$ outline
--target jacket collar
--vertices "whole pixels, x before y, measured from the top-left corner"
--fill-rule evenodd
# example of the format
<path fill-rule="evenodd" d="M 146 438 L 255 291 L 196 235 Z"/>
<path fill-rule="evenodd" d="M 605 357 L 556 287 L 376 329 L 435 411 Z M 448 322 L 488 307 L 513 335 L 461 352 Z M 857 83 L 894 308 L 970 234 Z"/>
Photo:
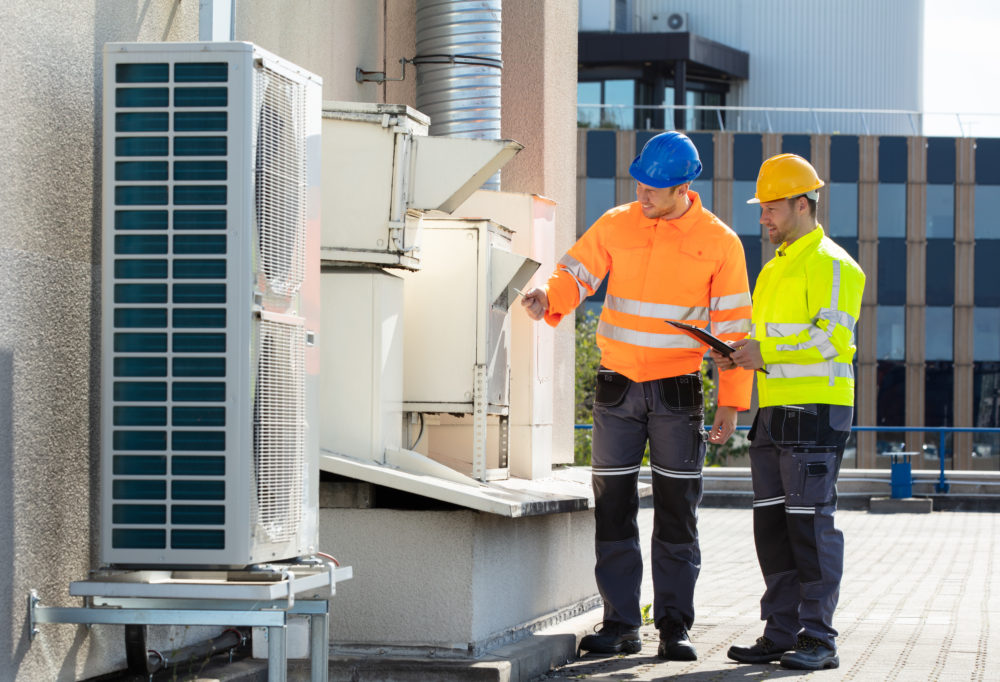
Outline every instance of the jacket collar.
<path fill-rule="evenodd" d="M 823 226 L 817 224 L 816 228 L 809 232 L 790 244 L 786 242 L 782 243 L 777 249 L 776 254 L 779 257 L 795 256 L 810 248 L 819 242 L 822 238 L 824 234 Z"/>
<path fill-rule="evenodd" d="M 642 227 L 653 227 L 662 221 L 667 225 L 677 228 L 682 234 L 686 234 L 698 224 L 702 211 L 702 203 L 697 192 L 688 189 L 687 195 L 691 204 L 686 212 L 681 216 L 677 218 L 669 220 L 646 218 L 641 212 L 641 208 L 636 201 L 636 206 L 641 218 L 639 224 Z"/>

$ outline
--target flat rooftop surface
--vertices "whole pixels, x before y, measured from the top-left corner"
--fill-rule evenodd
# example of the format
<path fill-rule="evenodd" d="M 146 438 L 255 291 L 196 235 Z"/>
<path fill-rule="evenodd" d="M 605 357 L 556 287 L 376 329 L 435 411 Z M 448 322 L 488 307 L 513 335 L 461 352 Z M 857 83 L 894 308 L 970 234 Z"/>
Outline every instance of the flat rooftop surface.
<path fill-rule="evenodd" d="M 938 511 L 928 514 L 873 514 L 863 511 L 837 511 L 837 523 L 846 536 L 845 573 L 833 625 L 838 629 L 839 669 L 813 672 L 785 670 L 776 663 L 756 665 L 738 664 L 725 657 L 730 644 L 752 644 L 763 631 L 758 605 L 764 587 L 756 559 L 752 534 L 752 515 L 749 509 L 701 508 L 699 525 L 703 566 L 696 590 L 696 621 L 689 635 L 700 656 L 696 662 L 664 662 L 656 657 L 658 634 L 652 625 L 642 627 L 643 650 L 627 657 L 588 654 L 537 679 L 648 680 L 679 679 L 694 681 L 751 680 L 806 677 L 832 682 L 838 680 L 907 681 L 928 680 L 1000 680 L 1000 513 Z M 652 603 L 648 553 L 653 510 L 641 508 L 640 523 L 646 571 L 641 604 Z"/>

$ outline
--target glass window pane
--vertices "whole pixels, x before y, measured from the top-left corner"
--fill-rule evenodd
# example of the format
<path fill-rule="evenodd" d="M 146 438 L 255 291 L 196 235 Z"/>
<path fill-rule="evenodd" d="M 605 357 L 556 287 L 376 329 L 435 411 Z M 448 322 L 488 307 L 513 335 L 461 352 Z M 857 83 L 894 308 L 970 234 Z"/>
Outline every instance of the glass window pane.
<path fill-rule="evenodd" d="M 905 358 L 905 308 L 901 306 L 877 306 L 877 356 L 879 360 L 901 360 Z"/>
<path fill-rule="evenodd" d="M 926 310 L 925 322 L 926 326 L 926 334 L 925 357 L 926 361 L 953 360 L 953 313 L 951 307 L 928 306 Z"/>
<path fill-rule="evenodd" d="M 1000 362 L 1000 308 L 994 307 L 975 307 L 974 312 L 974 340 L 973 356 L 975 361 Z"/>
<path fill-rule="evenodd" d="M 747 200 L 755 196 L 756 186 L 756 181 L 735 181 L 732 183 L 733 189 L 732 203 L 733 209 L 733 222 L 731 226 L 736 233 L 742 235 L 761 235 L 760 220 L 760 204 L 746 204 Z"/>
<path fill-rule="evenodd" d="M 578 82 L 578 110 L 577 114 L 578 126 L 595 128 L 599 126 L 601 117 L 601 109 L 595 105 L 601 105 L 601 82 Z"/>
<path fill-rule="evenodd" d="M 856 183 L 832 183 L 829 187 L 830 215 L 830 223 L 828 227 L 828 232 L 831 237 L 856 237 L 858 233 L 858 188 Z"/>
<path fill-rule="evenodd" d="M 604 109 L 602 125 L 606 127 L 612 127 L 620 129 L 634 129 L 635 81 L 628 78 L 628 80 L 608 80 L 604 82 L 604 104 L 614 106 Z"/>
<path fill-rule="evenodd" d="M 992 185 L 976 185 L 974 190 L 975 222 L 975 239 L 1000 239 L 1000 186 Z"/>
<path fill-rule="evenodd" d="M 585 221 L 584 229 L 589 228 L 605 212 L 615 205 L 615 180 L 611 178 L 586 178 L 585 211 Z"/>
<path fill-rule="evenodd" d="M 696 191 L 701 199 L 703 207 L 711 211 L 713 204 L 713 184 L 711 179 L 691 185 L 692 189 Z"/>
<path fill-rule="evenodd" d="M 899 183 L 883 183 L 878 185 L 878 237 L 891 237 L 906 238 L 906 185 Z"/>
<path fill-rule="evenodd" d="M 954 185 L 937 185 L 927 184 L 927 201 L 926 205 L 927 215 L 927 238 L 950 238 L 954 236 Z"/>

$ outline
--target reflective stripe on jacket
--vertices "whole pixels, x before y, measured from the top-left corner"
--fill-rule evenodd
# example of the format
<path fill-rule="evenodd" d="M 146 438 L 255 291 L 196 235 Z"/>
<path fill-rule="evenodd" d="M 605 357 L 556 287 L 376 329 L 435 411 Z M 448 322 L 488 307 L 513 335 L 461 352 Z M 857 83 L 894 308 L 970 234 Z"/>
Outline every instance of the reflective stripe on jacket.
<path fill-rule="evenodd" d="M 791 404 L 817 403 L 853 405 L 855 379 L 852 361 L 855 350 L 854 329 L 860 312 L 865 276 L 860 267 L 847 252 L 825 235 L 822 226 L 817 227 L 791 244 L 780 246 L 774 258 L 765 265 L 758 278 L 753 295 L 753 323 L 752 336 L 760 342 L 761 354 L 769 374 L 760 373 L 757 378 L 758 402 L 761 407 Z"/>
<path fill-rule="evenodd" d="M 552 327 L 597 289 L 605 276 L 609 276 L 606 296 L 597 331 L 597 341 L 602 353 L 601 364 L 638 382 L 697 372 L 707 347 L 664 322 L 668 319 L 682 321 L 705 328 L 710 321 L 713 333 L 726 341 L 745 338 L 750 328 L 750 300 L 743 247 L 737 235 L 713 214 L 703 208 L 698 194 L 689 190 L 690 208 L 682 217 L 671 220 L 645 218 L 638 201 L 613 208 L 596 221 L 561 260 L 547 285 L 549 307 L 545 319 Z M 718 405 L 749 409 L 753 373 L 744 369 L 720 372 Z"/>

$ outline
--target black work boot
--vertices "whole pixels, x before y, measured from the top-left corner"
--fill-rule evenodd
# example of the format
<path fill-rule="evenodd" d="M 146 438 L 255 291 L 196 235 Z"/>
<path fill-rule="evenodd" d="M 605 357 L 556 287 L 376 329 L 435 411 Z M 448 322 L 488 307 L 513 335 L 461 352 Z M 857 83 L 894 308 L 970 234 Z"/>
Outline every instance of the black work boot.
<path fill-rule="evenodd" d="M 828 646 L 818 639 L 809 635 L 799 634 L 794 650 L 784 653 L 780 660 L 781 666 L 786 668 L 804 670 L 817 670 L 839 668 L 839 660 L 836 649 Z"/>
<path fill-rule="evenodd" d="M 583 637 L 580 643 L 580 649 L 596 653 L 623 653 L 630 654 L 639 652 L 642 647 L 638 627 L 632 627 L 625 624 L 612 621 L 605 621 L 597 632 Z"/>
<path fill-rule="evenodd" d="M 734 645 L 729 648 L 727 655 L 730 659 L 744 663 L 766 663 L 780 660 L 787 649 L 777 647 L 774 642 L 765 636 L 757 638 L 755 645 L 747 646 Z"/>
<path fill-rule="evenodd" d="M 660 638 L 657 657 L 669 660 L 682 661 L 692 661 L 697 660 L 697 654 L 695 648 L 689 640 L 686 626 L 681 622 L 664 620 L 659 628 Z"/>

